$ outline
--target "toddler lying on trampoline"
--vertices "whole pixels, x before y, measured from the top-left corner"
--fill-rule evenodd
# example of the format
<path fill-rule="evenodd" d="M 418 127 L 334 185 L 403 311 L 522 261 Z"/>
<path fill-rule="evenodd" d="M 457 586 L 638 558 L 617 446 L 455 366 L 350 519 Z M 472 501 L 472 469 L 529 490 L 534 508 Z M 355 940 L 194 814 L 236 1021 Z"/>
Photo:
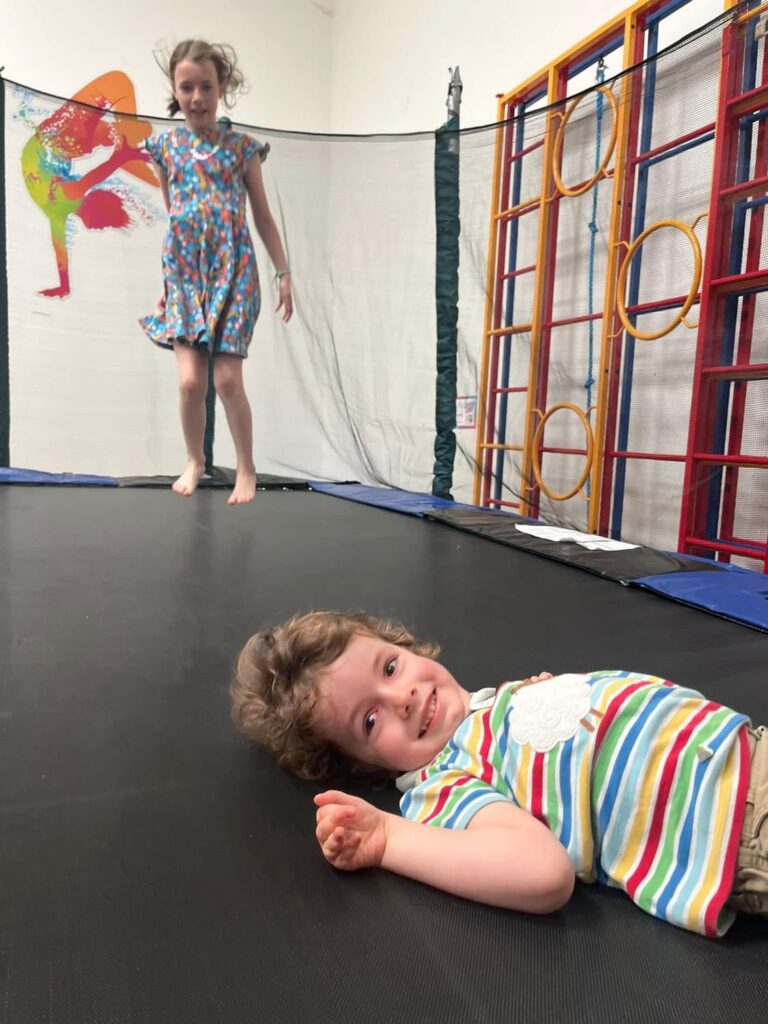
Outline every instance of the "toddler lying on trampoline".
<path fill-rule="evenodd" d="M 239 655 L 231 688 L 234 720 L 248 737 L 275 753 L 280 764 L 302 777 L 321 781 L 368 773 L 397 779 L 402 817 L 382 811 L 356 796 L 333 790 L 317 794 L 317 838 L 326 859 L 342 871 L 379 866 L 466 898 L 534 914 L 556 911 L 568 901 L 576 879 L 622 888 L 641 909 L 678 926 L 714 938 L 726 932 L 738 909 L 768 916 L 768 729 L 752 729 L 747 717 L 663 679 L 623 670 L 552 676 L 547 673 L 475 693 L 468 693 L 436 659 L 437 646 L 416 639 L 401 625 L 364 616 L 314 611 L 250 638 Z"/>

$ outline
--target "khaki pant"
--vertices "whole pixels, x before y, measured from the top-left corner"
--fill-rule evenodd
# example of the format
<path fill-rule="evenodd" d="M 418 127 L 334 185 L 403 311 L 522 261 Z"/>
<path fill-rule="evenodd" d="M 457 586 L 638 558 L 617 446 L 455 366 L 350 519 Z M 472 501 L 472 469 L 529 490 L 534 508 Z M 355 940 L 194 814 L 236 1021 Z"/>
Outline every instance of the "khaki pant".
<path fill-rule="evenodd" d="M 751 764 L 745 813 L 733 887 L 728 903 L 735 909 L 753 914 L 768 916 L 768 728 L 749 729 L 748 737 L 750 746 Z"/>

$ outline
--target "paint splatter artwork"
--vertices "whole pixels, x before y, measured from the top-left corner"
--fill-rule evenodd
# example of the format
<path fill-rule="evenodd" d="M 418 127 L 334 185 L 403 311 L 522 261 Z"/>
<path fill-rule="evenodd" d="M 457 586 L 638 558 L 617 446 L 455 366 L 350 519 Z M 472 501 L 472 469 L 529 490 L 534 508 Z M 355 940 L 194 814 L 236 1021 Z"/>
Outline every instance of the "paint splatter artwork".
<path fill-rule="evenodd" d="M 142 144 L 152 131 L 151 123 L 136 117 L 135 93 L 132 82 L 122 71 L 110 71 L 96 78 L 42 120 L 35 121 L 29 109 L 18 114 L 34 131 L 24 146 L 21 157 L 23 178 L 29 194 L 48 220 L 59 283 L 39 290 L 42 296 L 63 298 L 70 294 L 69 257 L 76 217 L 86 229 L 129 228 L 137 219 L 154 220 L 152 212 L 130 183 L 137 180 L 155 187 L 159 185 Z"/>

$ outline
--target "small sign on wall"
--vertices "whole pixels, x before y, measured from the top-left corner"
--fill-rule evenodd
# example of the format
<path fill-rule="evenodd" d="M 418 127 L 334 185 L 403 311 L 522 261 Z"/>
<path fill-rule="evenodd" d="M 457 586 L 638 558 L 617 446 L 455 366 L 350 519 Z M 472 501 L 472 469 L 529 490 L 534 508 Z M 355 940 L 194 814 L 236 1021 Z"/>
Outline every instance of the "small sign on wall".
<path fill-rule="evenodd" d="M 456 400 L 456 429 L 474 429 L 476 424 L 477 398 L 475 394 L 470 396 L 458 396 Z"/>

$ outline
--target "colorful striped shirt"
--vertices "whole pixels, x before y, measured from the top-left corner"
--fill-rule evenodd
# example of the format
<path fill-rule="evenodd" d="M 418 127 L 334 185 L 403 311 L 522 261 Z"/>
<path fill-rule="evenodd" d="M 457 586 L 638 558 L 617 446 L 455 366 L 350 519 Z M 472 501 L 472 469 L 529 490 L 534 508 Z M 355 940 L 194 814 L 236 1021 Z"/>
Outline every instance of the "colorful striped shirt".
<path fill-rule="evenodd" d="M 579 879 L 621 888 L 645 911 L 681 927 L 712 937 L 722 935 L 735 918 L 727 903 L 733 881 L 749 775 L 748 717 L 703 698 L 699 693 L 652 676 L 622 671 L 601 671 L 583 675 L 565 675 L 533 684 L 505 683 L 496 692 L 492 705 L 469 714 L 437 757 L 417 773 L 400 803 L 403 816 L 428 824 L 463 829 L 481 807 L 508 799 L 546 824 L 568 851 Z"/>

